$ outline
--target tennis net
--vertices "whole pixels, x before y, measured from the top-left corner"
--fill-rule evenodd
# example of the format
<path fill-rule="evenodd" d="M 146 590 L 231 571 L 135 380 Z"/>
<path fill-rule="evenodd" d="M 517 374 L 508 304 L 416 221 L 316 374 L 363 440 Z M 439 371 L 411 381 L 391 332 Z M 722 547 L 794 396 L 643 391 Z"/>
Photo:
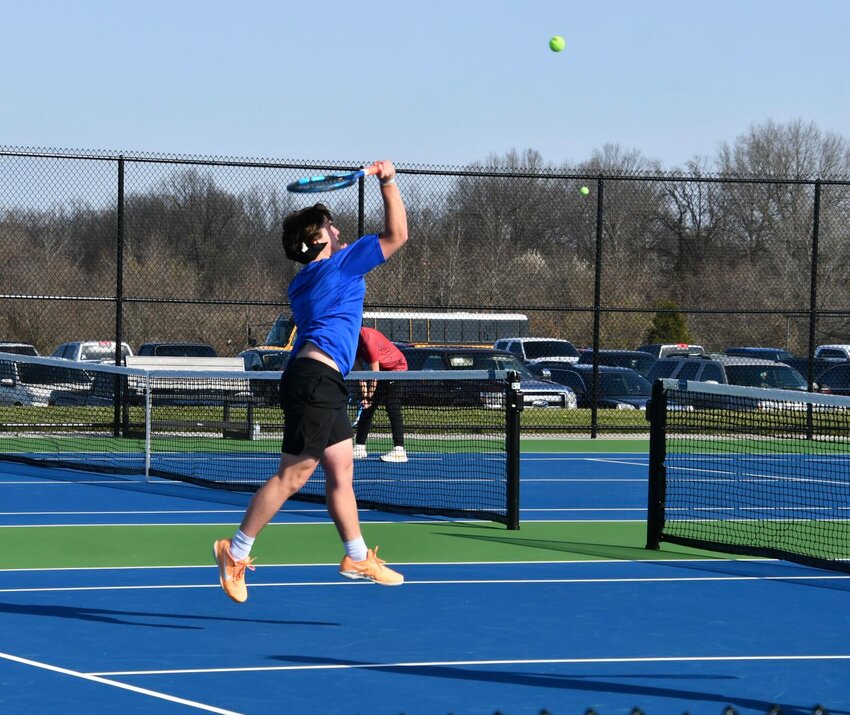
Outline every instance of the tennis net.
<path fill-rule="evenodd" d="M 651 424 L 647 548 L 658 549 L 661 541 L 732 553 L 782 559 L 835 570 L 850 570 L 850 398 L 801 392 L 669 380 L 656 380 L 648 414 Z"/>
<path fill-rule="evenodd" d="M 3 354 L 0 358 L 0 459 L 94 471 L 173 479 L 220 489 L 255 491 L 278 467 L 283 431 L 278 372 L 238 372 L 141 369 Z M 385 385 L 403 414 L 407 463 L 385 462 L 378 457 L 394 448 L 385 404 L 376 409 L 367 442 L 368 457 L 355 461 L 354 485 L 360 507 L 380 510 L 493 520 L 518 529 L 519 447 L 519 415 L 523 399 L 509 373 L 490 371 L 436 371 L 393 373 L 351 373 L 346 380 L 350 390 L 349 411 L 353 423 L 358 417 L 361 389 L 368 381 Z M 311 501 L 325 501 L 324 475 L 321 466 L 296 498 Z"/>

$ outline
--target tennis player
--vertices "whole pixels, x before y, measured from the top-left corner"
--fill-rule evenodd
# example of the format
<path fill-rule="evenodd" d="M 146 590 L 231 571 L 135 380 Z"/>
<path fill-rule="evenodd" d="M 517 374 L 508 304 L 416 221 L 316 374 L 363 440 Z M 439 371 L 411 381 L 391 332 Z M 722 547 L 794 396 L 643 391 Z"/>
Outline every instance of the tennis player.
<path fill-rule="evenodd" d="M 254 570 L 250 551 L 257 536 L 290 497 L 304 486 L 320 463 L 325 473 L 327 507 L 346 550 L 338 571 L 344 578 L 369 580 L 387 586 L 403 584 L 403 576 L 387 567 L 374 550 L 368 548 L 361 534 L 357 504 L 353 488 L 353 432 L 347 411 L 348 393 L 343 377 L 350 371 L 355 360 L 365 294 L 365 274 L 388 259 L 406 242 L 408 234 L 406 210 L 396 183 L 396 170 L 391 162 L 384 161 L 377 175 L 384 205 L 385 229 L 379 234 L 366 235 L 350 245 L 341 242 L 329 209 L 320 203 L 288 215 L 283 223 L 283 245 L 288 258 L 305 264 L 289 285 L 288 294 L 298 334 L 289 363 L 281 379 L 281 403 L 284 413 L 284 434 L 279 468 L 255 494 L 234 537 L 214 542 L 214 552 L 224 592 L 239 604 L 247 600 L 246 569 Z"/>
<path fill-rule="evenodd" d="M 389 418 L 394 447 L 388 454 L 381 455 L 380 459 L 387 462 L 408 462 L 404 442 L 404 429 L 401 397 L 397 383 L 391 380 L 368 380 L 361 382 L 361 396 L 360 403 L 362 410 L 357 426 L 354 449 L 354 459 L 364 459 L 368 456 L 366 444 L 374 413 L 379 405 L 384 404 Z M 378 371 L 405 371 L 408 367 L 405 356 L 397 347 L 378 330 L 363 326 L 360 330 L 357 354 L 357 358 L 363 370 Z"/>

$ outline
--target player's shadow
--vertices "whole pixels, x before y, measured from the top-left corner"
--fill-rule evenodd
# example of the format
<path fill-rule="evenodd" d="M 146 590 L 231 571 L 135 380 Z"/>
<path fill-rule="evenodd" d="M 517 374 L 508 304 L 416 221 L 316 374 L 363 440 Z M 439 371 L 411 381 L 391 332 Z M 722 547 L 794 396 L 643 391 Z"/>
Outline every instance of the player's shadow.
<path fill-rule="evenodd" d="M 292 620 L 270 620 L 247 617 L 243 618 L 223 616 L 207 616 L 195 614 L 182 614 L 126 610 L 118 610 L 77 606 L 18 604 L 0 602 L 0 613 L 5 613 L 41 617 L 71 619 L 101 623 L 189 630 L 204 630 L 204 625 L 189 625 L 193 622 L 233 622 L 250 624 L 259 623 L 286 626 L 340 626 L 335 622 Z M 188 623 L 175 623 L 133 620 L 138 618 L 182 620 Z"/>
<path fill-rule="evenodd" d="M 469 666 L 427 665 L 420 666 L 378 665 L 362 661 L 346 660 L 306 656 L 277 655 L 268 657 L 273 660 L 302 665 L 341 665 L 403 675 L 410 675 L 444 679 L 475 681 L 510 685 L 575 691 L 580 692 L 617 694 L 637 698 L 664 698 L 692 703 L 715 703 L 722 707 L 730 705 L 765 713 L 778 703 L 784 715 L 811 715 L 812 705 L 797 705 L 731 696 L 727 694 L 695 690 L 689 690 L 640 684 L 626 684 L 603 679 L 617 678 L 640 680 L 740 680 L 738 675 L 626 674 L 604 674 L 553 675 L 527 672 L 481 669 Z M 850 715 L 850 711 L 830 709 L 832 715 Z"/>

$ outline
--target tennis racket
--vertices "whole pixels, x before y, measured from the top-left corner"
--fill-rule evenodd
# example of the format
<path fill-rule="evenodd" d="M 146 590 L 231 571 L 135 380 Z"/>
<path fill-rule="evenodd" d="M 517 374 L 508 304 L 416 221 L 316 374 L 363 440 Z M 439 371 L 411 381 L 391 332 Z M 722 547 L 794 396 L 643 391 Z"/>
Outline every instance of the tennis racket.
<path fill-rule="evenodd" d="M 325 175 L 306 177 L 287 185 L 287 190 L 296 193 L 315 193 L 341 189 L 352 185 L 363 177 L 377 174 L 382 168 L 382 162 L 375 162 L 374 164 L 351 173 L 334 175 Z"/>

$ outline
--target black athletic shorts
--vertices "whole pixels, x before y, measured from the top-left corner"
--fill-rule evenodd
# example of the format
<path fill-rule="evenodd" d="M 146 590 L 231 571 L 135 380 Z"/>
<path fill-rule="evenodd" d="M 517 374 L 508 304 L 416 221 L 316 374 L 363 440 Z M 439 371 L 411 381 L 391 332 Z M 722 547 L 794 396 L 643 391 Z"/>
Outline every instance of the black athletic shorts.
<path fill-rule="evenodd" d="M 327 447 L 354 437 L 347 409 L 348 392 L 345 382 L 338 371 L 323 363 L 309 358 L 297 358 L 289 362 L 281 378 L 280 400 L 284 415 L 284 432 L 282 452 L 294 455 L 307 454 L 319 459 Z"/>

